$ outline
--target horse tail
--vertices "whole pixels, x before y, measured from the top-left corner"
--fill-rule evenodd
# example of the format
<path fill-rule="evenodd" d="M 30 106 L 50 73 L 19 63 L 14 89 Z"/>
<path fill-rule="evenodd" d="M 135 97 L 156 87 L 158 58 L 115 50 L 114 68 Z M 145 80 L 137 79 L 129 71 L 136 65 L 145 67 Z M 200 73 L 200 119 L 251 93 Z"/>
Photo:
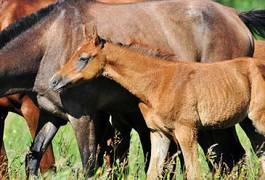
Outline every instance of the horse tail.
<path fill-rule="evenodd" d="M 254 36 L 255 34 L 264 38 L 265 38 L 265 10 L 252 10 L 250 11 L 244 12 L 240 12 L 239 15 L 240 18 L 248 28 Z"/>

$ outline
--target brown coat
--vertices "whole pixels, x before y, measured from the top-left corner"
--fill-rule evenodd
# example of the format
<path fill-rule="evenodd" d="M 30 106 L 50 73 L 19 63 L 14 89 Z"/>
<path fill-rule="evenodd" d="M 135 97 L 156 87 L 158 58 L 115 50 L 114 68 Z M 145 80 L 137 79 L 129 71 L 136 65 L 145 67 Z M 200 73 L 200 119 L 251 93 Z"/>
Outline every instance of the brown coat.
<path fill-rule="evenodd" d="M 90 41 L 78 49 L 67 63 L 59 72 L 55 74 L 51 80 L 51 88 L 57 90 L 69 84 L 74 84 L 81 81 L 88 81 L 101 75 L 114 80 L 138 97 L 140 101 L 139 106 L 142 113 L 148 126 L 151 130 L 151 141 L 152 145 L 151 160 L 148 172 L 148 179 L 156 179 L 161 172 L 170 141 L 169 136 L 180 144 L 183 153 L 186 166 L 188 179 L 196 179 L 200 177 L 197 153 L 197 133 L 199 129 L 206 128 L 225 128 L 233 126 L 237 123 L 242 121 L 247 116 L 251 119 L 254 125 L 261 134 L 265 135 L 265 61 L 251 58 L 240 58 L 228 61 L 209 64 L 178 62 L 163 61 L 159 59 L 143 55 L 131 50 L 115 45 L 108 43 L 102 45 L 97 39 L 94 41 Z M 81 63 L 83 63 L 82 67 L 77 66 Z"/>

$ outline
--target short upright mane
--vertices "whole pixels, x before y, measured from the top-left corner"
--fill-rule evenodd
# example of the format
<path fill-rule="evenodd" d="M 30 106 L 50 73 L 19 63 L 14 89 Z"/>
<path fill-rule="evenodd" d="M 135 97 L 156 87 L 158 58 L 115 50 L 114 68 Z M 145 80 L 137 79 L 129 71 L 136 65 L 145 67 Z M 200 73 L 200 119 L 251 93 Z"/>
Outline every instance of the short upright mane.
<path fill-rule="evenodd" d="M 32 14 L 28 16 L 26 16 L 20 19 L 13 24 L 10 25 L 2 31 L 0 33 L 0 48 L 4 47 L 5 45 L 20 34 L 28 29 L 34 25 L 38 22 L 43 18 L 47 16 L 59 3 L 60 2 L 58 2 L 41 9 L 35 13 Z"/>

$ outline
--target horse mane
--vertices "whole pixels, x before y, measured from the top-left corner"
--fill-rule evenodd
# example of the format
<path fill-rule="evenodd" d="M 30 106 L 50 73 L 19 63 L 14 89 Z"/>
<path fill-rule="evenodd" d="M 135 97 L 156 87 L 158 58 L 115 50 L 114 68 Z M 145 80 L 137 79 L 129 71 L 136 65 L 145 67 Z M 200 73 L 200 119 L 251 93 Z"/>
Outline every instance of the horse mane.
<path fill-rule="evenodd" d="M 51 11 L 55 9 L 55 7 L 60 3 L 58 2 L 41 9 L 35 13 L 32 14 L 28 16 L 23 17 L 18 20 L 14 23 L 10 25 L 0 32 L 0 48 L 4 47 L 6 44 L 31 27 L 41 20 L 43 18 L 47 16 Z"/>

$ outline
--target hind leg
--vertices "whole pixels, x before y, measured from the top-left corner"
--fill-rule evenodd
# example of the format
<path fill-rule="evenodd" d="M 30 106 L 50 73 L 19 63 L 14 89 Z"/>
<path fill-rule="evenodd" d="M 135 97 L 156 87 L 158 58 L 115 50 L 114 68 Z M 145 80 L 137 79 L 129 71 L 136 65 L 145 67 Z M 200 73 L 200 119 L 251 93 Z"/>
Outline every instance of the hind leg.
<path fill-rule="evenodd" d="M 0 145 L 1 149 L 0 154 L 0 179 L 4 179 L 8 177 L 8 161 L 5 149 L 3 142 L 3 136 L 5 120 L 8 113 L 7 111 L 1 110 L 0 113 Z"/>
<path fill-rule="evenodd" d="M 195 128 L 189 126 L 181 125 L 183 124 L 178 124 L 175 126 L 176 128 L 174 131 L 175 139 L 179 144 L 183 154 L 185 164 L 187 177 L 188 180 L 200 179 L 200 174 L 198 158 L 197 149 L 197 132 Z"/>

